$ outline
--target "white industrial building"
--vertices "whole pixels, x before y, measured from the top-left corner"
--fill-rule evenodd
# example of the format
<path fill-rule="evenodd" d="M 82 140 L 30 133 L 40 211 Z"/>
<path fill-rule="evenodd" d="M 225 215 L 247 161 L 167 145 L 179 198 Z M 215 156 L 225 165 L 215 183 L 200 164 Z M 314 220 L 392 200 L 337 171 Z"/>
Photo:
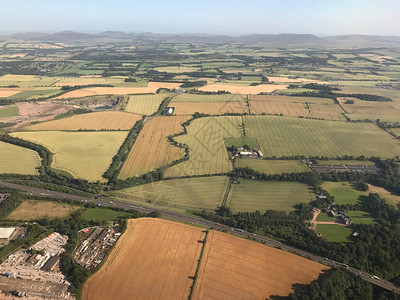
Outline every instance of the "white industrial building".
<path fill-rule="evenodd" d="M 15 230 L 17 228 L 13 227 L 9 227 L 11 228 L 0 228 L 0 239 L 9 239 Z"/>

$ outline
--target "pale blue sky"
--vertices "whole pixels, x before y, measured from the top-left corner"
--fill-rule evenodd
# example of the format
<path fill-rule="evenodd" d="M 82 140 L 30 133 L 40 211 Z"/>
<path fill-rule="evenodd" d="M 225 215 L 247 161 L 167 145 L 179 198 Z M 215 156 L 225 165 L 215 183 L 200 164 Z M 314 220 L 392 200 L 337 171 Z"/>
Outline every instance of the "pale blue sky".
<path fill-rule="evenodd" d="M 131 1 L 123 0 L 0 0 L 1 8 L 0 31 L 5 32 L 45 31 L 50 32 L 65 30 L 86 31 L 96 31 L 117 30 L 129 32 L 140 31 L 163 33 L 203 33 L 236 34 L 263 33 L 269 34 L 286 33 L 310 33 L 318 35 L 358 34 L 400 35 L 400 0 L 246 0 L 179 0 L 175 1 L 159 0 Z"/>

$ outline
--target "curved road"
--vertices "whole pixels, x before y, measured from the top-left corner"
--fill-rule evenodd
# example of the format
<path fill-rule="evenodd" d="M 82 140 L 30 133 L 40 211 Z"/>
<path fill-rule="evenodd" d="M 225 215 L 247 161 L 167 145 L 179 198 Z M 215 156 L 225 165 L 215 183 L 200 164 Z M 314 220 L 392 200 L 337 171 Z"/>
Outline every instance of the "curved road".
<path fill-rule="evenodd" d="M 241 230 L 236 228 L 232 228 L 215 222 L 180 213 L 163 210 L 158 209 L 164 217 L 193 224 L 200 225 L 230 233 L 262 243 L 283 250 L 299 255 L 331 267 L 339 267 L 346 268 L 351 272 L 359 276 L 364 280 L 390 291 L 400 294 L 400 288 L 395 286 L 391 282 L 380 279 L 372 275 L 338 262 L 293 247 L 282 243 L 276 240 L 268 238 Z M 93 203 L 97 204 L 101 203 L 102 206 L 120 208 L 128 210 L 136 210 L 143 213 L 149 213 L 155 211 L 155 209 L 129 204 L 104 197 L 99 197 L 99 199 L 90 198 L 38 188 L 0 181 L 0 186 L 8 187 L 14 189 L 27 192 L 27 194 L 35 195 L 45 197 L 67 199 L 77 201 L 84 203 Z"/>

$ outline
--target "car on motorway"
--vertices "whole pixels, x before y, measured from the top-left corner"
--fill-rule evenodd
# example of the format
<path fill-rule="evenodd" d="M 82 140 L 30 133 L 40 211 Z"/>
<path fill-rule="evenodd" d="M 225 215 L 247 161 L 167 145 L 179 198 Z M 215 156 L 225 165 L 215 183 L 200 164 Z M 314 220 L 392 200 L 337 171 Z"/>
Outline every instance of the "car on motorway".
<path fill-rule="evenodd" d="M 370 277 L 372 278 L 370 279 L 380 280 L 380 278 L 378 276 L 374 275 Z"/>

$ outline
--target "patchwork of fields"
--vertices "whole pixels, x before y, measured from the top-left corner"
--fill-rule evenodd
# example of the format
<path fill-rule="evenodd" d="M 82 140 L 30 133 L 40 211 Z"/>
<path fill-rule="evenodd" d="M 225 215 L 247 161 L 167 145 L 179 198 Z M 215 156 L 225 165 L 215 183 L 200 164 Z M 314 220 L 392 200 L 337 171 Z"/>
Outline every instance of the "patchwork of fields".
<path fill-rule="evenodd" d="M 266 84 L 262 84 L 255 86 L 247 86 L 223 84 L 210 84 L 212 85 L 207 85 L 199 88 L 198 90 L 202 91 L 211 92 L 226 91 L 231 93 L 232 94 L 258 94 L 262 92 L 266 93 L 270 93 L 276 90 L 282 90 L 287 88 L 287 85 Z"/>
<path fill-rule="evenodd" d="M 332 99 L 311 97 L 296 97 L 272 95 L 249 95 L 249 105 L 251 113 L 258 114 L 274 114 L 286 116 L 299 116 L 313 118 L 317 118 L 329 120 L 344 120 L 343 111 L 339 105 L 335 104 Z"/>
<path fill-rule="evenodd" d="M 35 151 L 25 148 L 0 141 L 0 174 L 15 174 L 34 175 L 38 174 L 38 170 L 35 169 L 41 165 L 39 155 Z"/>
<path fill-rule="evenodd" d="M 299 256 L 254 242 L 216 231 L 211 231 L 208 236 L 201 262 L 199 272 L 192 299 L 265 299 L 274 296 L 288 296 L 293 290 L 293 284 L 307 284 L 316 279 L 322 271 L 328 269 L 327 267 Z"/>
<path fill-rule="evenodd" d="M 258 211 L 263 212 L 267 210 L 281 210 L 290 211 L 294 210 L 294 205 L 301 203 L 307 203 L 315 199 L 315 194 L 309 189 L 307 185 L 296 182 L 270 182 L 254 181 L 241 179 L 239 184 L 232 184 L 231 186 L 230 195 L 228 196 L 227 205 L 234 212 L 251 212 Z"/>
<path fill-rule="evenodd" d="M 225 116 L 223 117 L 210 117 L 195 119 L 187 128 L 187 134 L 176 137 L 173 139 L 179 143 L 188 145 L 190 156 L 189 160 L 180 163 L 167 169 L 165 173 L 165 177 L 178 177 L 192 175 L 214 174 L 225 173 L 232 170 L 232 165 L 228 158 L 224 138 L 241 136 L 241 130 L 242 118 L 234 116 Z"/>
<path fill-rule="evenodd" d="M 170 89 L 179 88 L 181 84 L 179 83 L 157 82 L 149 82 L 147 87 L 98 87 L 86 88 L 72 91 L 54 98 L 57 99 L 79 98 L 83 97 L 97 95 L 116 95 L 139 94 L 154 94 L 160 88 L 165 88 Z"/>
<path fill-rule="evenodd" d="M 365 155 L 366 157 L 375 156 L 379 156 L 385 158 L 393 157 L 400 154 L 400 144 L 397 140 L 373 124 L 367 123 L 354 123 L 314 120 L 285 117 L 251 116 L 245 116 L 244 121 L 247 135 L 257 138 L 264 155 L 269 157 L 274 156 L 278 157 L 299 155 L 310 156 L 323 156 L 334 157 L 348 155 L 358 156 Z"/>
<path fill-rule="evenodd" d="M 179 115 L 192 115 L 197 112 L 206 114 L 215 115 L 221 115 L 227 113 L 235 113 L 239 114 L 248 113 L 248 108 L 245 102 L 242 101 L 238 102 L 229 101 L 231 102 L 185 102 L 177 101 L 179 102 L 172 101 L 169 106 L 175 107 L 174 114 Z"/>
<path fill-rule="evenodd" d="M 82 300 L 109 299 L 130 299 L 133 295 L 138 299 L 187 299 L 189 294 L 192 281 L 190 277 L 194 276 L 202 245 L 198 241 L 204 239 L 204 233 L 202 229 L 178 223 L 157 219 L 142 218 L 134 220 L 128 220 L 127 229 L 119 240 L 102 268 L 89 278 L 83 287 Z"/>
<path fill-rule="evenodd" d="M 184 149 L 182 148 L 171 145 L 167 140 L 168 136 L 181 132 L 183 129 L 181 125 L 189 118 L 184 116 L 160 116 L 153 118 L 147 122 L 146 122 L 128 156 L 119 174 L 119 178 L 123 179 L 144 174 L 157 168 L 167 165 L 184 156 Z"/>
<path fill-rule="evenodd" d="M 176 95 L 173 100 L 175 102 L 240 102 L 245 101 L 246 97 L 245 95 L 235 94 L 218 94 L 212 95 L 194 94 L 182 93 Z"/>
<path fill-rule="evenodd" d="M 151 205 L 184 208 L 193 208 L 216 209 L 217 207 L 222 205 L 223 198 L 227 189 L 228 182 L 228 178 L 224 176 L 212 176 L 214 177 L 189 178 L 166 180 L 125 189 L 114 192 L 115 195 L 123 201 L 130 202 L 129 198 L 138 199 L 142 201 L 149 200 Z"/>
<path fill-rule="evenodd" d="M 52 131 L 59 130 L 66 131 L 89 130 L 130 130 L 141 117 L 141 116 L 134 114 L 115 111 L 106 111 L 104 112 L 99 112 L 77 115 L 67 118 L 37 124 L 26 127 L 24 130 L 35 131 Z"/>
<path fill-rule="evenodd" d="M 50 150 L 54 154 L 52 165 L 54 168 L 66 171 L 70 173 L 75 177 L 91 181 L 103 180 L 102 175 L 108 168 L 111 163 L 112 159 L 125 139 L 128 132 L 124 131 L 110 132 L 75 132 L 53 131 L 37 131 L 33 132 L 24 132 L 12 133 L 13 136 L 41 144 Z"/>
<path fill-rule="evenodd" d="M 150 115 L 157 111 L 162 101 L 166 98 L 170 96 L 169 94 L 156 94 L 152 95 L 133 95 L 129 96 L 129 98 L 127 106 L 125 110 L 125 111 L 144 115 Z"/>

